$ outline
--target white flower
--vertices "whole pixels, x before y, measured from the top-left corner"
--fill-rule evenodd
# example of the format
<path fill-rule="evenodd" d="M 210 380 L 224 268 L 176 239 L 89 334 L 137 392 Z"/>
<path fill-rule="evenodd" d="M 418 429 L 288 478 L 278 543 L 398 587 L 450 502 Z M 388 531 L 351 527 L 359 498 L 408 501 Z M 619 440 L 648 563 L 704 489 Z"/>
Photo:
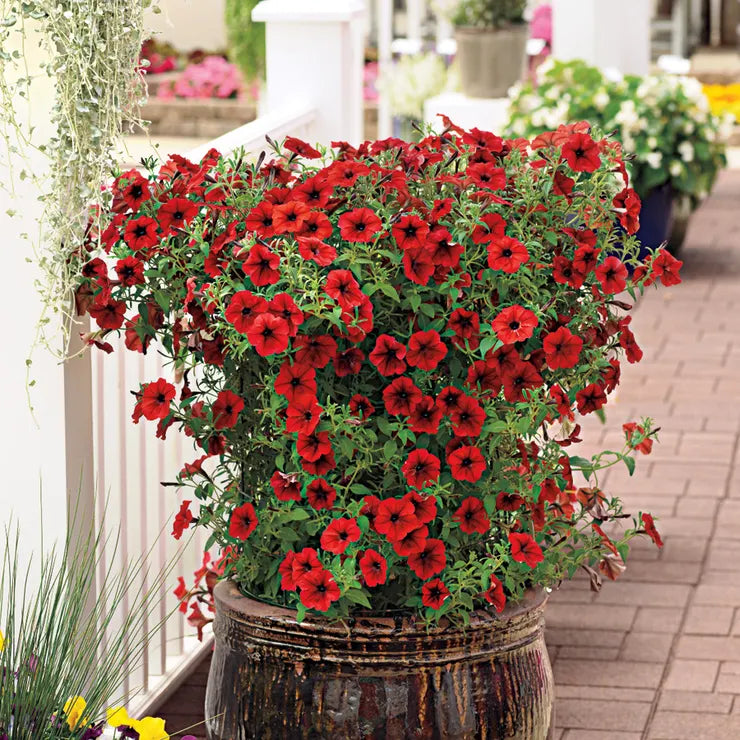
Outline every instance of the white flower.
<path fill-rule="evenodd" d="M 605 90 L 601 89 L 596 94 L 593 99 L 594 106 L 600 111 L 604 109 L 608 104 L 610 100 L 609 96 Z"/>
<path fill-rule="evenodd" d="M 645 159 L 651 168 L 656 169 L 661 169 L 663 156 L 661 152 L 651 152 L 645 156 Z"/>
<path fill-rule="evenodd" d="M 657 148 L 658 144 L 656 137 L 652 136 L 651 136 L 647 138 L 647 143 L 648 147 L 652 150 L 654 150 Z"/>
<path fill-rule="evenodd" d="M 626 152 L 630 152 L 634 151 L 636 142 L 634 138 L 629 133 L 625 132 L 622 135 L 622 140 L 623 148 Z"/>
<path fill-rule="evenodd" d="M 627 100 L 622 103 L 618 112 L 615 117 L 615 121 L 627 131 L 633 130 L 638 122 L 638 117 L 635 104 L 633 100 Z"/>
<path fill-rule="evenodd" d="M 683 172 L 683 166 L 680 160 L 674 160 L 669 167 L 669 171 L 672 177 L 677 178 L 681 176 Z"/>
<path fill-rule="evenodd" d="M 693 133 L 695 129 L 695 125 L 693 121 L 689 120 L 687 120 L 684 124 L 683 129 L 684 133 L 689 134 Z"/>
<path fill-rule="evenodd" d="M 678 146 L 678 151 L 681 157 L 684 162 L 689 163 L 693 161 L 694 157 L 694 148 L 691 142 L 685 141 Z"/>

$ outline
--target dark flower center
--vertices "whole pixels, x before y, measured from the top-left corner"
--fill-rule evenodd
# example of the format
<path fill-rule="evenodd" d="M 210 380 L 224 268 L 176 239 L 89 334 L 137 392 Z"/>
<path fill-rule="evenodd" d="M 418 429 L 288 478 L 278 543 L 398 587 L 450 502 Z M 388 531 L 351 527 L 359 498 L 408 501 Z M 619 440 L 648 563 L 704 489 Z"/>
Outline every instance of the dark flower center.
<path fill-rule="evenodd" d="M 506 248 L 502 251 L 502 255 L 507 258 L 511 257 L 513 253 L 511 249 L 510 248 Z"/>
<path fill-rule="evenodd" d="M 142 237 L 146 235 L 147 233 L 147 227 L 143 225 L 137 225 L 134 232 L 136 237 Z"/>
<path fill-rule="evenodd" d="M 511 321 L 509 324 L 509 328 L 513 331 L 515 331 L 519 329 L 521 325 L 520 326 L 520 322 L 516 321 Z"/>

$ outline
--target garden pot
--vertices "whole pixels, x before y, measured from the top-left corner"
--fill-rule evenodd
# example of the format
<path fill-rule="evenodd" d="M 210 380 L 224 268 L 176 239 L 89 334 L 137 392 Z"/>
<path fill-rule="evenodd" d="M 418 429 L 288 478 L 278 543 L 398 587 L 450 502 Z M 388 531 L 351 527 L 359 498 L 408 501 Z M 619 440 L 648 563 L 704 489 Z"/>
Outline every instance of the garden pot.
<path fill-rule="evenodd" d="M 686 236 L 691 215 L 693 212 L 693 207 L 689 196 L 684 195 L 680 196 L 674 196 L 673 204 L 672 223 L 670 232 L 668 238 L 668 249 L 673 255 L 677 255 L 680 251 L 683 245 Z"/>
<path fill-rule="evenodd" d="M 499 98 L 506 97 L 509 88 L 522 79 L 525 65 L 525 53 L 528 36 L 528 24 L 521 24 L 499 29 L 485 29 L 474 27 L 460 27 L 456 28 L 457 54 L 462 91 L 467 97 L 482 98 Z"/>
<path fill-rule="evenodd" d="M 359 617 L 347 623 L 312 616 L 297 624 L 295 612 L 244 597 L 232 582 L 224 581 L 215 586 L 215 647 L 208 681 L 205 714 L 209 740 L 283 739 L 372 740 L 459 740 L 515 738 L 519 740 L 544 740 L 551 736 L 554 695 L 551 669 L 543 635 L 546 595 L 542 590 L 529 592 L 521 603 L 505 609 L 501 615 L 478 611 L 465 629 L 446 624 L 428 629 L 405 618 Z"/>
<path fill-rule="evenodd" d="M 640 260 L 648 257 L 648 249 L 655 249 L 668 240 L 671 235 L 674 193 L 670 184 L 667 183 L 651 190 L 648 196 L 642 200 L 642 207 L 640 213 L 640 227 L 636 235 L 642 246 L 640 253 Z"/>

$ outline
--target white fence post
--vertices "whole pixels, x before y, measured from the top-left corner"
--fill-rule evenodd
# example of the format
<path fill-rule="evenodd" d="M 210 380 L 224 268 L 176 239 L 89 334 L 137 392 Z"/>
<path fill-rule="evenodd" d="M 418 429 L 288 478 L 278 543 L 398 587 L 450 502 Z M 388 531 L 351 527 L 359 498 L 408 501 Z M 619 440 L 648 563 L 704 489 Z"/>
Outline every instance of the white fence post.
<path fill-rule="evenodd" d="M 317 112 L 315 127 L 317 140 L 326 144 L 333 140 L 345 140 L 356 145 L 362 141 L 363 127 L 363 100 L 364 22 L 365 8 L 363 0 L 263 0 L 252 12 L 253 20 L 266 23 L 267 113 L 283 107 L 287 104 L 314 105 Z"/>

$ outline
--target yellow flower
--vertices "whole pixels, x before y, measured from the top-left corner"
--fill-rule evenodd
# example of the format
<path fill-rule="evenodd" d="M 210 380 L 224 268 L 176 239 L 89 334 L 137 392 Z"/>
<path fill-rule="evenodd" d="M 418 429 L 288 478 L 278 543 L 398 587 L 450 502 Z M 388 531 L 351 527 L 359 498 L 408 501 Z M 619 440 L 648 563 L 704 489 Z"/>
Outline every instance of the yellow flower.
<path fill-rule="evenodd" d="M 123 725 L 126 726 L 131 726 L 136 721 L 128 716 L 127 711 L 124 707 L 119 707 L 115 708 L 111 708 L 107 709 L 107 714 L 108 724 L 113 727 L 116 728 Z"/>
<path fill-rule="evenodd" d="M 86 703 L 85 699 L 79 696 L 68 699 L 64 706 L 64 712 L 67 716 L 67 723 L 70 729 L 74 730 L 80 722 L 87 722 L 87 720 L 82 720 L 82 714 L 86 707 Z"/>
<path fill-rule="evenodd" d="M 153 717 L 146 717 L 140 720 L 134 720 L 131 725 L 139 734 L 139 740 L 169 740 L 169 736 L 165 731 L 165 720 Z"/>
<path fill-rule="evenodd" d="M 5 641 L 4 636 L 1 630 L 0 631 L 0 652 L 4 651 Z"/>

